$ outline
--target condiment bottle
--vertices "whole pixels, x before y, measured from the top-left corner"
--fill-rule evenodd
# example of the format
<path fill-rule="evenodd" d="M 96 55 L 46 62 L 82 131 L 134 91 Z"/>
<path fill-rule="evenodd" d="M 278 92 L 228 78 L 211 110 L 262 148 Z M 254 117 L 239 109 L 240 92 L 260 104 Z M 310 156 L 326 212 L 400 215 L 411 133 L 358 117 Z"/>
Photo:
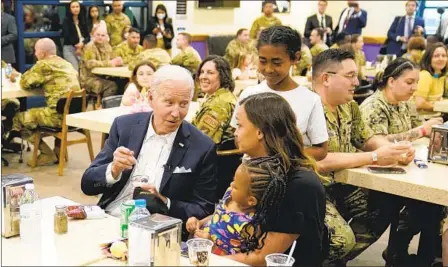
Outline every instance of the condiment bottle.
<path fill-rule="evenodd" d="M 57 204 L 56 209 L 54 216 L 54 232 L 57 234 L 64 234 L 68 232 L 68 218 L 66 212 L 66 206 L 62 205 L 58 205 Z"/>

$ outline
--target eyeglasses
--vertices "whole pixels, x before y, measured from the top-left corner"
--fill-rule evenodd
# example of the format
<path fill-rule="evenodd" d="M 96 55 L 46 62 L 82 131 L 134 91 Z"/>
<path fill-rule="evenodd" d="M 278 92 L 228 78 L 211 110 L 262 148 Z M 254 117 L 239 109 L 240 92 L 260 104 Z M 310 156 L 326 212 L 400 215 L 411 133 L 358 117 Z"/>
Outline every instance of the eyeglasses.
<path fill-rule="evenodd" d="M 357 81 L 358 79 L 358 73 L 348 74 L 350 75 L 345 75 L 339 74 L 335 72 L 328 71 L 327 73 L 331 74 L 338 75 L 342 76 L 352 81 Z"/>

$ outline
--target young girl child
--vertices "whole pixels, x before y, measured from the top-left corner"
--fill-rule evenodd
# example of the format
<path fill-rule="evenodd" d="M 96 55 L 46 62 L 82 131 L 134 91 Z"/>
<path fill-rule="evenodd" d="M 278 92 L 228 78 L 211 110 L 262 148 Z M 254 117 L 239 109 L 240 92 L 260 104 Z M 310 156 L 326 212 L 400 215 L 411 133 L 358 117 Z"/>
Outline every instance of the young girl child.
<path fill-rule="evenodd" d="M 197 237 L 211 239 L 215 245 L 213 249 L 213 254 L 224 255 L 229 255 L 251 251 L 259 248 L 259 243 L 263 244 L 263 241 L 266 236 L 270 221 L 275 220 L 281 202 L 286 192 L 286 173 L 284 165 L 281 163 L 280 156 L 276 156 L 256 158 L 245 161 L 240 165 L 235 174 L 234 180 L 215 210 L 214 214 L 201 220 L 199 220 L 194 217 L 189 218 L 186 225 L 188 232 Z"/>
<path fill-rule="evenodd" d="M 148 103 L 147 94 L 149 89 L 153 74 L 156 68 L 154 66 L 151 62 L 145 61 L 141 62 L 134 68 L 131 79 L 131 83 L 129 83 L 123 95 L 122 99 L 121 106 L 132 106 L 135 104 L 143 104 L 143 106 L 149 107 Z"/>
<path fill-rule="evenodd" d="M 251 54 L 241 54 L 238 61 L 235 65 L 232 71 L 232 76 L 234 80 L 242 80 L 255 79 L 257 78 L 257 74 L 254 66 L 253 65 L 253 55 Z"/>
<path fill-rule="evenodd" d="M 328 150 L 328 136 L 323 108 L 320 97 L 306 87 L 298 84 L 290 74 L 291 67 L 297 64 L 300 58 L 302 43 L 302 38 L 297 31 L 287 26 L 272 26 L 262 31 L 257 44 L 258 56 L 258 70 L 265 78 L 266 80 L 257 85 L 245 88 L 239 97 L 237 103 L 251 95 L 267 92 L 271 92 L 279 95 L 286 99 L 296 115 L 297 125 L 303 137 L 305 146 L 305 151 L 316 160 L 321 160 L 325 158 Z M 236 128 L 236 119 L 235 112 L 230 125 Z M 237 111 L 238 105 L 235 108 Z"/>

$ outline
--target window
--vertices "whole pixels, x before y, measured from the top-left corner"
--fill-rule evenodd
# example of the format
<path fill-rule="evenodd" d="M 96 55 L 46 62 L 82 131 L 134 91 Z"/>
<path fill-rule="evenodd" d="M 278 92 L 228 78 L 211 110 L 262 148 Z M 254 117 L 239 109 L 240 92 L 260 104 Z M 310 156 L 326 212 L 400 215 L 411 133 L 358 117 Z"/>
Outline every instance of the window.
<path fill-rule="evenodd" d="M 440 15 L 437 11 L 438 8 L 445 8 L 446 11 L 445 12 L 444 16 L 447 16 L 448 14 L 445 14 L 448 12 L 446 9 L 448 9 L 448 1 L 420 1 L 420 3 L 419 14 L 422 15 L 425 21 L 425 29 L 427 34 L 435 34 L 440 24 Z"/>
<path fill-rule="evenodd" d="M 34 47 L 36 42 L 41 38 L 51 38 L 56 44 L 58 48 L 58 55 L 62 56 L 62 47 L 63 41 L 61 35 L 61 25 L 67 13 L 67 9 L 69 0 L 15 0 L 15 4 L 18 32 L 18 61 L 19 69 L 22 73 L 32 66 L 36 61 L 34 54 Z M 148 8 L 151 4 L 143 0 L 135 0 L 133 1 L 124 1 L 124 12 L 131 20 L 132 25 L 138 28 L 142 31 L 146 29 L 148 18 Z M 112 10 L 107 4 L 111 4 L 112 1 L 94 0 L 83 0 L 81 4 L 82 13 L 87 15 L 89 7 L 93 5 L 99 6 L 100 12 L 103 18 Z"/>

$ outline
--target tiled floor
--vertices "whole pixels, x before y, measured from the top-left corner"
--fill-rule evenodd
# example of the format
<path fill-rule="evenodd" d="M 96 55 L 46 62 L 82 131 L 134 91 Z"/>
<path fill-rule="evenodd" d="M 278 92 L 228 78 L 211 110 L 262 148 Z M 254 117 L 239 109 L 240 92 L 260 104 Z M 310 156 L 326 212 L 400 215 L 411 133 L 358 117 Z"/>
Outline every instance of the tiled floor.
<path fill-rule="evenodd" d="M 26 165 L 27 159 L 31 157 L 32 152 L 25 152 L 24 157 L 24 163 L 20 164 L 18 162 L 19 156 L 16 154 L 2 154 L 10 163 L 10 167 L 2 167 L 2 175 L 13 173 L 24 173 L 34 178 L 37 192 L 41 198 L 59 195 L 77 202 L 84 204 L 96 204 L 98 197 L 90 197 L 83 194 L 80 189 L 80 181 L 83 173 L 90 163 L 87 147 L 88 146 L 84 144 L 70 146 L 68 149 L 69 155 L 69 160 L 64 171 L 64 176 L 57 176 L 57 165 L 44 167 L 38 167 L 33 169 Z M 382 252 L 386 246 L 387 242 L 388 230 L 380 240 L 373 245 L 356 259 L 349 263 L 349 266 L 384 266 L 384 262 L 381 257 Z M 101 135 L 92 131 L 92 136 L 95 156 L 99 152 Z M 416 251 L 417 245 L 415 238 L 411 246 L 411 252 Z M 49 137 L 44 140 L 51 146 L 53 146 L 53 138 Z M 75 134 L 71 134 L 73 139 Z"/>

